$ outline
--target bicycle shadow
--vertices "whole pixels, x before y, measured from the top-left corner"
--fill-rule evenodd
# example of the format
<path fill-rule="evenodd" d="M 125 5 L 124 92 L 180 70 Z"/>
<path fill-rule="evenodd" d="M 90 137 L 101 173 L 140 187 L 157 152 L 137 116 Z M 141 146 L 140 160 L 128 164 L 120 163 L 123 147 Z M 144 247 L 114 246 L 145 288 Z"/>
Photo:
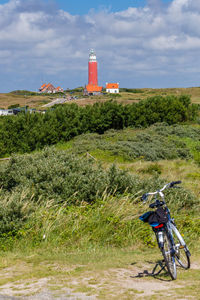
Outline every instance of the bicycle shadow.
<path fill-rule="evenodd" d="M 145 270 L 142 272 L 138 272 L 138 274 L 134 276 L 129 276 L 132 278 L 137 278 L 152 277 L 158 280 L 166 282 L 170 282 L 172 280 L 167 278 L 169 278 L 169 275 L 166 268 L 165 264 L 163 260 L 157 260 L 156 262 L 150 261 L 146 261 L 144 262 L 151 265 L 155 265 L 154 266 L 151 272 L 147 270 Z M 131 263 L 131 265 L 135 265 L 137 263 L 133 262 L 135 263 Z"/>

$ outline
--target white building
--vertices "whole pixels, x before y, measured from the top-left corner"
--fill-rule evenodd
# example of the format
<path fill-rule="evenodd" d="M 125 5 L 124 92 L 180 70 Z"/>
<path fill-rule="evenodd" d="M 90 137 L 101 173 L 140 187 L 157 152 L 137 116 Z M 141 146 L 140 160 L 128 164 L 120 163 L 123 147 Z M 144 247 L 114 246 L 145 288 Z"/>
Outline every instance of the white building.
<path fill-rule="evenodd" d="M 4 116 L 13 115 L 14 114 L 12 109 L 0 109 L 0 116 Z"/>
<path fill-rule="evenodd" d="M 119 93 L 119 83 L 106 83 L 106 92 L 109 93 Z"/>

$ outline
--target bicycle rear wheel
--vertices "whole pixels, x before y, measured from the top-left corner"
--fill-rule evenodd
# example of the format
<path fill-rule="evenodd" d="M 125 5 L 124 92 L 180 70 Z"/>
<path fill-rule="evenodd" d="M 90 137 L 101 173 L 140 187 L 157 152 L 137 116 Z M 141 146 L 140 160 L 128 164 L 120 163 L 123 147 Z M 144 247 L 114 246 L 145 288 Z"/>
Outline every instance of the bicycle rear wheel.
<path fill-rule="evenodd" d="M 184 268 L 185 269 L 189 269 L 190 267 L 190 253 L 186 245 L 177 228 L 175 228 L 175 231 L 173 228 L 172 232 L 174 241 L 175 249 L 175 257 L 180 266 Z"/>
<path fill-rule="evenodd" d="M 163 247 L 161 248 L 162 254 L 164 258 L 165 262 L 168 272 L 172 279 L 173 280 L 175 280 L 177 277 L 176 264 L 174 255 L 172 255 L 172 247 L 171 242 L 166 232 L 164 230 L 163 232 Z"/>

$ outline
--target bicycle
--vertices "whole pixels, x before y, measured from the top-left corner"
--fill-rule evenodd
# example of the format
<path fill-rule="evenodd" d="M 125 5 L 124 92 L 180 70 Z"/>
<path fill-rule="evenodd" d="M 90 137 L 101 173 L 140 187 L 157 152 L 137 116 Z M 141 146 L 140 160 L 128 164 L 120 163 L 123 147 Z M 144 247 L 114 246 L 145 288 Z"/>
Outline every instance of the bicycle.
<path fill-rule="evenodd" d="M 138 218 L 139 219 L 150 224 L 152 228 L 155 233 L 159 249 L 160 249 L 163 256 L 165 265 L 162 269 L 166 267 L 169 274 L 174 281 L 177 277 L 176 260 L 180 266 L 185 269 L 190 269 L 190 258 L 191 254 L 183 238 L 179 232 L 176 226 L 175 222 L 173 218 L 171 218 L 170 211 L 165 202 L 164 197 L 163 191 L 167 188 L 172 188 L 176 187 L 176 185 L 181 183 L 181 181 L 174 181 L 167 184 L 161 189 L 154 192 L 143 194 L 142 198 L 143 202 L 147 201 L 149 195 L 155 195 L 155 202 L 151 203 L 149 207 L 157 210 L 147 212 Z M 157 195 L 161 196 L 161 201 L 157 199 Z"/>

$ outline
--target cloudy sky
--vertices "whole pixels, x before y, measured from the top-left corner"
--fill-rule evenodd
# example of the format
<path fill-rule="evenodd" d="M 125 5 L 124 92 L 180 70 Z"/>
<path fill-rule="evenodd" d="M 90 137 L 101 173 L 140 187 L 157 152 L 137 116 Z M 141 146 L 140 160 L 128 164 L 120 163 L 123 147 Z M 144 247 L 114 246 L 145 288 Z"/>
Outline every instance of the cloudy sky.
<path fill-rule="evenodd" d="M 20 89 L 37 90 L 40 85 L 45 82 L 51 82 L 55 85 L 60 85 L 64 88 L 73 88 L 87 83 L 87 66 L 89 49 L 94 48 L 97 54 L 99 71 L 99 84 L 103 85 L 107 82 L 119 82 L 121 87 L 141 88 L 146 87 L 158 88 L 165 87 L 181 87 L 200 86 L 200 0 L 100 0 L 12 0 L 0 1 L 0 93 Z"/>

